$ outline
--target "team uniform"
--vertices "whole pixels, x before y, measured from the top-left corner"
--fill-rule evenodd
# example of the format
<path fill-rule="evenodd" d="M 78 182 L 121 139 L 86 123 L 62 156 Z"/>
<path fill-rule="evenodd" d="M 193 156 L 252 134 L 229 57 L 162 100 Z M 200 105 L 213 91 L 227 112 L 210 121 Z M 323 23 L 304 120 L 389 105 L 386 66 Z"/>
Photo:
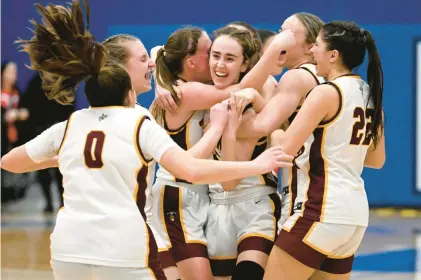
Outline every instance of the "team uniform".
<path fill-rule="evenodd" d="M 152 196 L 153 202 L 152 213 L 150 223 L 157 233 L 159 257 L 163 268 L 175 266 L 177 262 L 194 257 L 208 257 L 207 250 L 207 244 L 203 229 L 205 225 L 209 203 L 208 185 L 198 185 L 175 177 L 161 166 L 159 166 L 155 183 L 152 189 Z M 205 115 L 205 110 L 195 111 L 187 121 L 182 126 L 177 129 L 169 129 L 164 119 L 164 127 L 171 138 L 183 149 L 187 150 L 194 146 L 201 138 L 203 134 L 203 127 Z"/>
<path fill-rule="evenodd" d="M 369 87 L 360 77 L 353 75 L 344 75 L 328 83 L 335 88 L 340 96 L 340 107 L 335 117 L 327 122 L 323 122 L 316 128 L 303 147 L 304 151 L 295 160 L 297 171 L 293 176 L 292 181 L 296 181 L 298 191 L 294 204 L 294 213 L 284 224 L 275 244 L 292 256 L 307 266 L 330 273 L 339 274 L 349 273 L 352 268 L 354 254 L 361 242 L 368 223 L 369 209 L 363 181 L 361 177 L 368 148 L 371 143 L 370 138 L 366 136 L 366 123 L 370 123 L 373 111 L 371 101 L 369 102 Z"/>
<path fill-rule="evenodd" d="M 277 229 L 277 223 L 280 217 L 281 203 L 280 199 L 277 193 L 277 177 L 273 173 L 269 173 L 256 176 L 252 176 L 241 180 L 234 191 L 224 192 L 221 184 L 209 184 L 211 202 L 208 213 L 208 217 L 205 230 L 208 243 L 208 250 L 212 271 L 214 276 L 231 276 L 236 266 L 237 256 L 244 251 L 253 250 L 257 250 L 265 253 L 269 255 L 276 237 Z M 265 151 L 268 146 L 267 137 L 262 137 L 258 142 L 254 149 L 251 161 Z M 220 157 L 220 150 L 217 149 L 214 157 L 217 161 Z"/>
<path fill-rule="evenodd" d="M 51 236 L 51 250 L 52 266 L 57 279 L 90 279 L 93 274 L 102 279 L 166 279 L 158 260 L 156 243 L 152 232 L 146 223 L 145 204 L 150 191 L 148 186 L 154 175 L 151 168 L 152 159 L 159 160 L 165 151 L 176 145 L 161 127 L 147 117 L 142 110 L 116 106 L 100 108 L 90 108 L 74 112 L 67 121 L 56 124 L 25 145 L 29 157 L 35 162 L 40 162 L 58 154 L 60 170 L 63 175 L 64 195 L 64 208 L 60 209 L 54 230 Z"/>
<path fill-rule="evenodd" d="M 281 217 L 278 224 L 278 228 L 281 229 L 283 225 L 288 218 L 293 215 L 294 211 L 294 203 L 297 196 L 297 176 L 300 176 L 297 173 L 298 169 L 296 163 L 290 168 L 280 168 L 281 178 L 281 189 L 280 193 L 282 200 L 282 206 Z M 316 75 L 316 68 L 314 64 L 303 64 L 297 68 L 305 70 L 311 74 L 315 80 L 317 85 L 325 82 L 325 79 Z M 309 138 L 304 144 L 302 149 L 298 152 L 299 160 L 301 160 L 308 157 L 309 153 L 308 145 L 311 145 Z M 288 122 L 292 123 L 299 110 L 301 106 L 298 106 L 294 113 L 288 118 Z"/>

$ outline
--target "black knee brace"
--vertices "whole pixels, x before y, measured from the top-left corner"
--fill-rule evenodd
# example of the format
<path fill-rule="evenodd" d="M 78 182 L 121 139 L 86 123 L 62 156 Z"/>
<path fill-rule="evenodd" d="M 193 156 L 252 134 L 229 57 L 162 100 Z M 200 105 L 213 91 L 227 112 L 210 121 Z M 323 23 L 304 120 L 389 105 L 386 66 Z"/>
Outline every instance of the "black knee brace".
<path fill-rule="evenodd" d="M 258 264 L 252 261 L 241 261 L 241 262 L 237 264 L 234 272 L 232 278 L 232 280 L 262 280 L 264 275 L 264 268 L 262 267 Z"/>

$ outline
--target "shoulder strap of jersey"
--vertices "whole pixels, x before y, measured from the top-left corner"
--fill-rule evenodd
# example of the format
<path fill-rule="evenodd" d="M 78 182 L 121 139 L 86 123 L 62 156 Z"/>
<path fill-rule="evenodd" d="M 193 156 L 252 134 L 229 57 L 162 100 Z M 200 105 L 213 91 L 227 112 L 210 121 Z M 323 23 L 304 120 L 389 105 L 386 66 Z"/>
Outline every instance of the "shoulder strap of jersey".
<path fill-rule="evenodd" d="M 135 140 L 135 144 L 136 150 L 144 165 L 148 165 L 149 163 L 153 161 L 153 159 L 148 159 L 143 153 L 139 143 L 140 131 L 142 125 L 145 120 L 150 120 L 150 118 L 146 115 L 141 115 L 138 120 L 136 126 L 135 130 L 135 134 L 134 138 Z"/>

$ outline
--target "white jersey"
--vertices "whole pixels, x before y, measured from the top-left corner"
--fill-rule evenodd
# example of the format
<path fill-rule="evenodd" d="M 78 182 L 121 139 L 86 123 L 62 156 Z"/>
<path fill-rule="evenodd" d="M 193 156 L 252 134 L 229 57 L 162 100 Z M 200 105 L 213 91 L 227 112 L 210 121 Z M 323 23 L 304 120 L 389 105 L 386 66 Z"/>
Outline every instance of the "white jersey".
<path fill-rule="evenodd" d="M 164 117 L 164 127 L 168 134 L 182 149 L 187 150 L 191 148 L 202 138 L 203 134 L 203 130 L 205 114 L 205 110 L 201 110 L 199 111 L 195 111 L 191 116 L 182 126 L 177 129 L 172 129 L 168 128 L 167 124 Z M 170 173 L 166 169 L 159 165 L 159 168 L 157 172 L 157 179 L 162 179 L 166 181 L 168 185 L 176 187 L 180 184 L 178 183 L 193 184 L 191 183 L 179 178 L 177 178 Z"/>
<path fill-rule="evenodd" d="M 58 154 L 60 170 L 63 175 L 64 199 L 64 206 L 58 213 L 55 227 L 51 237 L 51 245 L 52 259 L 60 261 L 122 267 L 147 267 L 149 251 L 154 242 L 150 229 L 146 226 L 145 201 L 150 192 L 148 186 L 154 175 L 150 170 L 152 159 L 159 160 L 165 151 L 176 145 L 163 129 L 136 108 L 117 107 L 91 108 L 77 111 L 71 115 L 68 121 L 56 124 L 25 145 L 28 154 L 34 162 L 40 162 Z"/>
<path fill-rule="evenodd" d="M 365 138 L 367 133 L 365 124 L 370 123 L 374 111 L 371 103 L 368 102 L 370 87 L 357 75 L 344 75 L 327 84 L 334 86 L 340 96 L 340 107 L 336 116 L 329 122 L 323 122 L 316 128 L 303 147 L 301 153 L 295 161 L 297 170 L 292 179 L 297 181 L 298 191 L 294 206 L 294 212 L 301 212 L 302 216 L 321 222 L 367 226 L 368 222 L 369 209 L 363 180 L 361 176 L 368 147 L 371 143 L 369 138 Z"/>
<path fill-rule="evenodd" d="M 294 203 L 297 196 L 297 166 L 295 163 L 294 166 L 290 168 L 281 168 L 281 186 L 282 208 L 282 214 L 283 220 L 285 220 L 294 213 Z M 299 65 L 298 69 L 303 69 L 310 73 L 316 81 L 316 85 L 318 85 L 325 82 L 325 79 L 316 75 L 316 68 L 314 64 L 304 64 L 300 66 Z M 311 145 L 310 139 L 307 139 L 303 146 L 298 153 L 298 155 L 294 162 L 303 160 L 307 158 L 309 153 L 309 149 L 304 147 Z M 291 124 L 295 117 L 298 113 L 302 105 L 299 105 L 295 111 L 288 119 Z"/>

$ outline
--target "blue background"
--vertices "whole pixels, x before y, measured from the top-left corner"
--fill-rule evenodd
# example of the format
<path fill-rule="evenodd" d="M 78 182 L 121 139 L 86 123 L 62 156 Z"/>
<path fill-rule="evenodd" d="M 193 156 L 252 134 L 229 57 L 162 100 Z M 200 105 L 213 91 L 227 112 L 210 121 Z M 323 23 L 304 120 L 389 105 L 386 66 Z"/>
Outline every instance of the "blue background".
<path fill-rule="evenodd" d="M 386 138 L 387 160 L 382 170 L 365 170 L 364 175 L 370 206 L 412 206 L 421 207 L 421 194 L 415 190 L 415 87 L 416 83 L 415 68 L 416 57 L 414 50 L 415 41 L 421 39 L 421 1 L 417 0 L 375 0 L 369 1 L 365 0 L 277 1 L 266 0 L 254 1 L 219 0 L 209 1 L 195 1 L 191 0 L 179 1 L 162 0 L 158 1 L 130 0 L 109 1 L 91 0 L 91 30 L 97 40 L 102 40 L 115 33 L 129 33 L 139 36 L 148 49 L 156 45 L 164 43 L 171 32 L 183 25 L 193 24 L 204 28 L 209 32 L 231 21 L 238 20 L 246 21 L 258 28 L 266 28 L 277 31 L 284 19 L 296 12 L 308 12 L 316 14 L 326 22 L 339 19 L 353 20 L 372 33 L 376 41 L 382 60 L 385 80 L 384 105 L 386 116 Z M 27 38 L 31 36 L 28 20 L 32 18 L 38 18 L 31 0 L 4 0 L 1 9 L 2 32 L 1 45 L 2 59 L 12 60 L 18 63 L 19 71 L 19 85 L 23 89 L 33 73 L 23 66 L 29 62 L 26 54 L 17 52 L 16 46 L 13 42 L 18 37 Z M 153 99 L 153 93 L 147 93 L 138 99 L 147 108 Z M 87 107 L 86 101 L 81 94 L 77 100 L 77 108 Z M 50 3 L 64 3 L 68 1 L 51 1 L 37 1 L 43 4 Z M 361 67 L 360 72 L 364 75 L 366 67 Z"/>

